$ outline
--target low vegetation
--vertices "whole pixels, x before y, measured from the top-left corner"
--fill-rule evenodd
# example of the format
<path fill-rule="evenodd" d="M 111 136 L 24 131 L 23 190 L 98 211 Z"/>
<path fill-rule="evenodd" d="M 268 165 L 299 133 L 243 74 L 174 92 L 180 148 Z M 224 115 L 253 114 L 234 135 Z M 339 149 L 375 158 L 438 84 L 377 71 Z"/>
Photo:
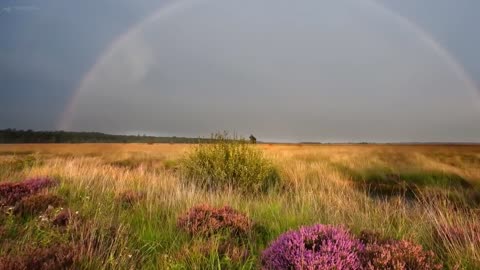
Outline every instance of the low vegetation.
<path fill-rule="evenodd" d="M 476 200 L 480 178 L 480 146 L 298 145 L 266 145 L 219 138 L 204 145 L 146 144 L 50 145 L 0 145 L 0 264 L 0 269 L 289 269 L 295 268 L 354 269 L 480 269 L 480 207 Z"/>
<path fill-rule="evenodd" d="M 199 205 L 189 210 L 189 212 L 179 217 L 178 222 L 178 227 L 192 235 L 199 236 L 209 236 L 213 234 L 217 234 L 222 232 L 231 235 L 246 235 L 251 230 L 252 222 L 245 214 L 239 212 L 228 206 L 225 206 L 221 208 L 216 208 L 206 205 Z"/>
<path fill-rule="evenodd" d="M 298 230 L 288 232 L 280 236 L 277 240 L 272 243 L 270 247 L 263 252 L 262 259 L 262 265 L 264 269 L 272 270 L 305 269 L 339 269 L 350 270 L 361 269 L 362 263 L 361 252 L 364 252 L 364 247 L 360 241 L 352 236 L 346 229 L 340 227 L 326 226 L 320 224 L 308 227 L 303 227 Z"/>
<path fill-rule="evenodd" d="M 64 204 L 64 200 L 57 195 L 49 194 L 35 194 L 37 195 L 32 195 L 25 198 L 18 202 L 13 211 L 17 214 L 25 216 L 28 215 L 32 215 L 42 213 L 50 207 L 58 207 Z"/>
<path fill-rule="evenodd" d="M 298 230 L 290 231 L 282 235 L 265 250 L 262 255 L 262 269 L 282 270 L 295 269 L 334 269 L 355 270 L 359 269 L 374 270 L 394 269 L 403 270 L 418 270 L 422 269 L 429 270 L 439 270 L 443 268 L 433 252 L 423 250 L 422 246 L 404 240 L 384 239 L 373 233 L 362 232 L 360 238 L 350 233 L 346 228 L 318 224 L 310 227 L 302 227 Z"/>
<path fill-rule="evenodd" d="M 56 183 L 55 181 L 48 178 L 34 178 L 19 182 L 6 182 L 0 183 L 0 205 L 4 206 L 13 205 L 24 198 L 34 194 L 44 189 L 55 185 Z"/>
<path fill-rule="evenodd" d="M 252 193 L 264 192 L 278 185 L 280 181 L 280 176 L 278 171 L 271 160 L 265 157 L 263 153 L 245 140 L 232 137 L 230 138 L 227 133 L 213 135 L 211 143 L 197 145 L 182 161 L 181 165 L 183 176 L 199 186 L 209 189 L 226 188 L 232 188 L 240 190 L 246 193 Z"/>
<path fill-rule="evenodd" d="M 53 246 L 42 248 L 37 248 L 29 246 L 26 250 L 22 251 L 18 254 L 0 257 L 0 269 L 7 270 L 28 270 L 32 269 L 43 270 L 47 270 L 68 269 L 73 268 L 76 259 L 75 254 L 75 250 L 73 247 L 66 245 L 53 245 Z"/>
<path fill-rule="evenodd" d="M 367 231 L 363 231 L 360 235 L 360 240 L 363 245 L 363 250 L 359 253 L 362 261 L 362 269 L 376 270 L 389 269 L 413 269 L 438 270 L 443 269 L 443 265 L 432 251 L 425 251 L 422 246 L 405 240 L 386 239 L 377 233 Z"/>

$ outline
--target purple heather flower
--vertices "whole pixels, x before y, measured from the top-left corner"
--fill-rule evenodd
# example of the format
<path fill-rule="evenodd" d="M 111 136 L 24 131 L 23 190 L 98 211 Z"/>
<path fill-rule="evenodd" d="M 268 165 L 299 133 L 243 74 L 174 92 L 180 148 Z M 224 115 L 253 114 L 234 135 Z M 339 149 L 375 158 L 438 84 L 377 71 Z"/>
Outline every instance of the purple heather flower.
<path fill-rule="evenodd" d="M 10 205 L 14 204 L 18 201 L 25 197 L 36 193 L 41 190 L 55 185 L 57 183 L 53 180 L 48 178 L 33 178 L 35 179 L 30 179 L 19 182 L 6 182 L 0 183 L 0 205 Z"/>
<path fill-rule="evenodd" d="M 318 269 L 353 270 L 360 269 L 362 266 L 360 255 L 364 249 L 364 245 L 344 228 L 320 224 L 307 227 L 302 227 L 298 230 L 286 232 L 273 242 L 270 247 L 263 252 L 262 257 L 262 265 L 264 270 L 301 269 Z"/>

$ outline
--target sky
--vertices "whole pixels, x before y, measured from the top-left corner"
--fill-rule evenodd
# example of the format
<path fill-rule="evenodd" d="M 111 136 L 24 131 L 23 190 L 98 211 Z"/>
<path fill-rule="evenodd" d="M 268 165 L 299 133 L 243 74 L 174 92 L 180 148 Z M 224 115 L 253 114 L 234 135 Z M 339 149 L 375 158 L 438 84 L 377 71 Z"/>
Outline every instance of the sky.
<path fill-rule="evenodd" d="M 253 134 L 260 140 L 283 141 L 370 142 L 480 142 L 480 33 L 479 0 L 405 0 L 401 1 L 391 0 L 164 0 L 1 0 L 0 5 L 0 128 L 51 130 L 96 131 L 119 134 L 147 134 L 167 136 L 206 136 L 213 132 L 227 130 L 245 136 Z"/>

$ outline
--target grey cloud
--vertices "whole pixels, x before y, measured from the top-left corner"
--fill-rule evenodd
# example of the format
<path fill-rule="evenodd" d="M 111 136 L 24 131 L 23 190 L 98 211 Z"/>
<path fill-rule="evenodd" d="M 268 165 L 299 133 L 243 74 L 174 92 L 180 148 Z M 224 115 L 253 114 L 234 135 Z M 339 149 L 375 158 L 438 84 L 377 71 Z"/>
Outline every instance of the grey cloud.
<path fill-rule="evenodd" d="M 423 42 L 415 33 L 383 14 L 352 1 L 330 2 L 328 11 L 321 2 L 305 1 L 303 5 L 291 6 L 288 1 L 263 1 L 264 7 L 252 1 L 212 1 L 175 14 L 168 19 L 148 25 L 118 45 L 116 49 L 93 70 L 92 75 L 82 86 L 75 107 L 66 127 L 81 130 L 98 130 L 123 132 L 150 128 L 149 132 L 194 136 L 206 135 L 215 130 L 234 130 L 242 134 L 256 133 L 260 138 L 286 140 L 371 141 L 474 141 L 480 134 L 480 127 L 473 125 L 478 116 L 472 96 L 464 81 L 456 75 L 449 63 Z"/>

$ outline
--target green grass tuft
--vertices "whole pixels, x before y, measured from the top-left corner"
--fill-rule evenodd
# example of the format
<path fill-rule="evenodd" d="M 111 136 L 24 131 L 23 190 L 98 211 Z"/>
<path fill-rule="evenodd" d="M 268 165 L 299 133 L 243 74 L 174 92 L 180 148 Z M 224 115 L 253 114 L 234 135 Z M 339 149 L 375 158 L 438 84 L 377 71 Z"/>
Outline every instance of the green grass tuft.
<path fill-rule="evenodd" d="M 232 188 L 241 190 L 246 193 L 253 192 L 264 192 L 280 183 L 280 175 L 273 162 L 266 158 L 261 151 L 242 139 L 231 138 L 225 133 L 223 134 L 215 134 L 212 139 L 213 143 L 200 144 L 181 160 L 181 172 L 185 178 L 200 186 L 208 189 L 227 188 Z"/>

